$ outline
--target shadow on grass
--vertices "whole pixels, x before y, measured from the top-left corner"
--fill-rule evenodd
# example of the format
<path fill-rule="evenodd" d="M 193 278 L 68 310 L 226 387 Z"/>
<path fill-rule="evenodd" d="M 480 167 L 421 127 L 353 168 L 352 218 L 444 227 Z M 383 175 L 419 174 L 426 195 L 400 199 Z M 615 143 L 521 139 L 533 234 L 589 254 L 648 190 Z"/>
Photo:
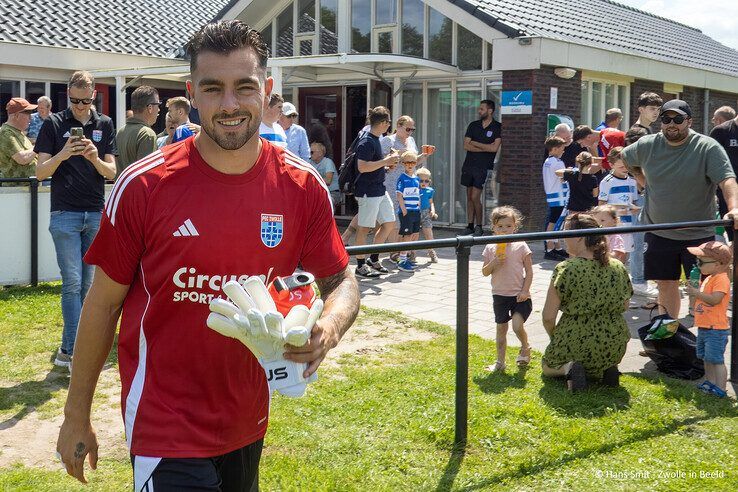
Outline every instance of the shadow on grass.
<path fill-rule="evenodd" d="M 21 408 L 12 416 L 0 422 L 0 431 L 8 429 L 12 427 L 38 407 L 50 400 L 58 390 L 67 388 L 69 383 L 69 374 L 66 368 L 58 368 L 53 366 L 42 380 L 26 381 L 10 387 L 0 387 L 0 411 L 7 410 L 20 404 Z M 114 337 L 113 345 L 104 365 L 103 369 L 109 369 L 118 363 L 117 343 L 118 335 Z M 50 357 L 50 361 L 54 360 L 55 351 Z"/>
<path fill-rule="evenodd" d="M 490 488 L 508 481 L 533 476 L 548 470 L 561 468 L 571 462 L 613 452 L 633 444 L 669 435 L 685 427 L 705 422 L 717 417 L 738 417 L 738 411 L 735 406 L 735 399 L 718 399 L 699 393 L 692 383 L 684 382 L 670 378 L 636 374 L 628 375 L 653 384 L 662 383 L 665 387 L 663 396 L 667 400 L 688 400 L 705 413 L 704 415 L 674 420 L 663 428 L 643 430 L 632 434 L 621 440 L 617 440 L 617 436 L 613 436 L 613 441 L 597 446 L 581 449 L 564 457 L 553 457 L 549 460 L 531 465 L 522 464 L 512 471 L 496 475 L 460 489 L 464 491 L 471 491 Z M 590 405 L 594 402 L 599 402 L 598 406 L 605 409 L 609 397 L 610 405 L 629 401 L 629 394 L 625 388 L 614 388 L 596 387 L 576 395 L 569 395 L 561 379 L 543 377 L 544 387 L 540 392 L 541 396 L 549 404 L 573 416 L 588 417 L 592 415 L 593 409 Z"/>
<path fill-rule="evenodd" d="M 0 302 L 5 301 L 21 301 L 32 298 L 36 298 L 40 295 L 56 295 L 61 296 L 61 283 L 57 284 L 41 284 L 37 287 L 21 286 L 16 286 L 0 288 Z"/>
<path fill-rule="evenodd" d="M 596 384 L 591 384 L 587 390 L 573 395 L 567 390 L 565 378 L 555 378 L 542 376 L 543 386 L 539 392 L 541 399 L 550 407 L 562 414 L 573 417 L 597 417 L 602 416 L 615 410 L 619 411 L 628 409 L 630 405 L 630 394 L 622 385 L 616 388 L 606 387 Z"/>
<path fill-rule="evenodd" d="M 509 388 L 516 388 L 521 389 L 525 387 L 526 383 L 526 375 L 528 370 L 528 366 L 522 366 L 512 372 L 487 372 L 483 375 L 478 375 L 473 377 L 473 381 L 483 393 L 492 394 L 497 394 L 505 392 Z"/>
<path fill-rule="evenodd" d="M 44 379 L 39 381 L 29 381 L 21 383 L 11 387 L 4 388 L 0 388 L 0 410 L 7 410 L 19 404 L 22 406 L 16 413 L 16 414 L 0 423 L 0 431 L 8 429 L 12 427 L 39 406 L 50 400 L 55 392 L 68 386 L 69 380 L 66 370 L 53 369 L 49 371 Z"/>
<path fill-rule="evenodd" d="M 442 476 L 436 488 L 436 492 L 443 492 L 451 490 L 456 477 L 459 472 L 466 453 L 466 444 L 461 444 L 459 445 L 455 445 L 449 458 L 449 460 L 446 465 Z"/>

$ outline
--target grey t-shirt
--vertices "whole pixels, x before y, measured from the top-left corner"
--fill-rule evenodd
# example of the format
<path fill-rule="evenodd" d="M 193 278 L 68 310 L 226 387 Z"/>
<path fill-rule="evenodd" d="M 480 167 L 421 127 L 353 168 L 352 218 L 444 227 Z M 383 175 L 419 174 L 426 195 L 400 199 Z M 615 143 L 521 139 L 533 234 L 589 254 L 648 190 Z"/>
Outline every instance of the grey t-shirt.
<path fill-rule="evenodd" d="M 641 217 L 642 224 L 668 223 L 686 221 L 713 220 L 716 216 L 715 193 L 718 184 L 728 178 L 735 177 L 726 153 L 719 143 L 713 139 L 690 130 L 688 140 L 680 146 L 670 146 L 661 132 L 643 137 L 634 144 L 625 148 L 622 155 L 624 161 L 631 169 L 640 169 L 646 178 L 645 202 Z M 687 230 L 659 231 L 653 233 L 662 237 L 675 240 L 692 240 L 714 236 L 714 228 L 696 228 Z"/>

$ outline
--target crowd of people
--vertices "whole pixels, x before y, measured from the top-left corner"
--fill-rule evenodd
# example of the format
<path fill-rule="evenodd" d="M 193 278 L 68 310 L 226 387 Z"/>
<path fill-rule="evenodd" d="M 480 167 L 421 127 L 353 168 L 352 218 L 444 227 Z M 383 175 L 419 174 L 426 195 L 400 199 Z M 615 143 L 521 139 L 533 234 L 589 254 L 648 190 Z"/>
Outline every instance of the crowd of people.
<path fill-rule="evenodd" d="M 559 125 L 545 143 L 546 158 L 541 169 L 548 210 L 546 230 L 573 229 L 710 220 L 726 214 L 738 218 L 738 186 L 735 178 L 738 165 L 738 120 L 730 107 L 719 108 L 712 119 L 716 125 L 708 137 L 692 130 L 692 108 L 682 100 L 663 101 L 656 93 L 643 93 L 638 100 L 639 119 L 627 132 L 619 131 L 623 113 L 619 108 L 608 109 L 605 119 L 595 131 L 586 126 Z M 733 239 L 710 227 L 637 234 L 598 236 L 566 241 L 566 250 L 556 241 L 546 241 L 545 259 L 564 262 L 556 267 L 543 312 L 544 324 L 552 339 L 543 361 L 544 374 L 566 376 L 570 390 L 585 388 L 587 377 L 601 377 L 606 384 L 617 385 L 617 364 L 624 354 L 628 336 L 622 315 L 633 292 L 656 298 L 645 306 L 678 320 L 681 306 L 680 281 L 697 265 L 704 277 L 700 287 L 687 287 L 694 326 L 698 328 L 698 358 L 705 360 L 706 380 L 699 388 L 711 394 L 724 397 L 726 382 L 724 360 L 728 327 L 726 315 L 730 284 L 722 278 L 731 261 L 730 249 L 723 243 Z M 652 127 L 658 120 L 662 131 L 653 134 Z M 499 344 L 497 370 L 505 365 L 499 361 Z M 556 324 L 557 311 L 564 312 Z M 591 330 L 595 324 L 603 330 Z"/>

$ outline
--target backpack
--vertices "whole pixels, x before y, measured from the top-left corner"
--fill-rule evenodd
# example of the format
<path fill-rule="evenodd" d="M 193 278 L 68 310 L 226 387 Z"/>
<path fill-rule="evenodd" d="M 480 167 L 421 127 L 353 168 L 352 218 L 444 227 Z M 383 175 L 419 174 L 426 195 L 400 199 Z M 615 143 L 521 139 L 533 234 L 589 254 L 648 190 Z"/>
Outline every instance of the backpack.
<path fill-rule="evenodd" d="M 339 190 L 346 195 L 354 195 L 355 185 L 360 175 L 358 168 L 358 160 L 356 156 L 356 147 L 361 139 L 365 136 L 367 132 L 360 132 L 359 134 L 349 147 L 343 162 L 340 167 L 338 174 L 338 178 Z"/>

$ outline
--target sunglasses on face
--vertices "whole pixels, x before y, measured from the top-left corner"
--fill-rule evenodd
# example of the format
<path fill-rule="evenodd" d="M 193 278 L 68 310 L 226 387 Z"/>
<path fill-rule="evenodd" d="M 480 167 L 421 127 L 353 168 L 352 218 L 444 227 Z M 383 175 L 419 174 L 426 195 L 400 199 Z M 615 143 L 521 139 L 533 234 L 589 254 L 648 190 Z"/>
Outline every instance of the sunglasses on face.
<path fill-rule="evenodd" d="M 88 105 L 92 104 L 93 100 L 94 99 L 88 98 L 77 98 L 69 97 L 69 101 L 73 104 L 75 105 L 80 104 Z"/>
<path fill-rule="evenodd" d="M 696 261 L 698 266 L 701 266 L 712 263 L 716 263 L 716 261 L 706 261 L 702 259 L 698 258 L 697 259 Z"/>
<path fill-rule="evenodd" d="M 403 164 L 415 164 L 418 162 L 416 161 L 403 161 Z"/>
<path fill-rule="evenodd" d="M 405 131 L 409 133 L 411 133 L 415 131 L 417 129 L 415 128 L 405 128 Z"/>
<path fill-rule="evenodd" d="M 425 179 L 421 179 L 420 181 L 419 179 L 420 183 L 430 183 L 430 180 Z"/>
<path fill-rule="evenodd" d="M 661 122 L 665 124 L 669 124 L 673 122 L 678 125 L 682 124 L 685 120 L 685 116 L 681 115 L 679 115 L 672 117 L 665 115 L 661 117 Z"/>
<path fill-rule="evenodd" d="M 157 102 L 152 102 L 147 104 L 147 106 L 158 106 L 162 103 L 159 101 L 155 101 Z"/>

